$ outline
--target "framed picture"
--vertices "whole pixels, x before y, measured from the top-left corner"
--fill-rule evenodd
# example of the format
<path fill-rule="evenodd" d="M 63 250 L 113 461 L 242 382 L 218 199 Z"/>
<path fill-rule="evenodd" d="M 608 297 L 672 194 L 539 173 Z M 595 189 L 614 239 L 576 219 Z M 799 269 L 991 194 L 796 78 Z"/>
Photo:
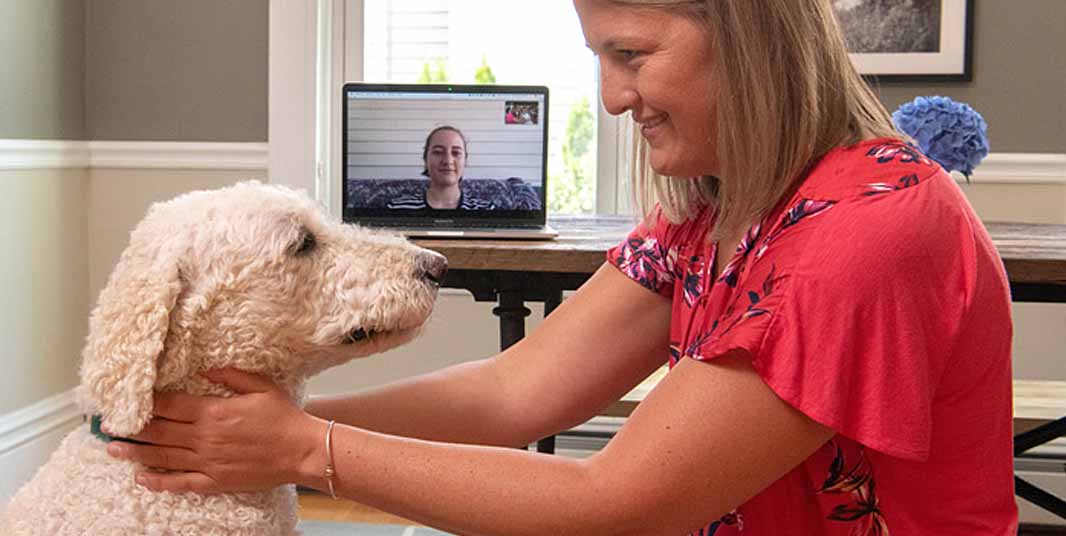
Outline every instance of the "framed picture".
<path fill-rule="evenodd" d="M 843 30 L 851 58 L 862 75 L 880 80 L 949 81 L 970 81 L 972 77 L 973 0 L 833 0 L 832 5 Z"/>

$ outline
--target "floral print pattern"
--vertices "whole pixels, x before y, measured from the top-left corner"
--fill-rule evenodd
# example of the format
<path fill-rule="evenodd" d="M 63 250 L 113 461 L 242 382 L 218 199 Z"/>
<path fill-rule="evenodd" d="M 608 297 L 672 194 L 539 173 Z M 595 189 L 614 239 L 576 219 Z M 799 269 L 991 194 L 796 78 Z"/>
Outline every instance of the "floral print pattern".
<path fill-rule="evenodd" d="M 919 184 L 920 180 L 917 174 L 909 174 L 900 178 L 897 184 L 881 183 L 872 183 L 867 185 L 868 190 L 863 193 L 864 196 L 871 196 L 901 190 Z"/>
<path fill-rule="evenodd" d="M 789 209 L 783 217 L 776 231 L 770 234 L 756 253 L 756 259 L 761 258 L 769 248 L 770 244 L 787 229 L 797 224 L 807 218 L 821 214 L 832 207 L 837 201 L 823 201 L 807 199 L 801 199 L 799 203 Z"/>
<path fill-rule="evenodd" d="M 619 248 L 616 257 L 613 262 L 623 273 L 647 288 L 656 292 L 669 287 L 674 282 L 674 270 L 678 254 L 676 249 L 663 247 L 655 238 L 636 236 L 631 236 L 626 241 L 623 247 Z"/>
<path fill-rule="evenodd" d="M 878 164 L 884 164 L 896 161 L 903 163 L 915 163 L 925 165 L 931 165 L 931 161 L 917 149 L 910 145 L 900 141 L 892 141 L 875 145 L 867 151 L 866 156 L 874 158 Z"/>
<path fill-rule="evenodd" d="M 821 216 L 858 206 L 862 199 L 915 187 L 942 171 L 916 148 L 897 140 L 880 140 L 842 149 L 825 158 L 815 187 L 805 182 L 789 201 L 747 230 L 718 274 L 719 246 L 702 240 L 714 222 L 713 213 L 707 210 L 694 220 L 679 225 L 671 224 L 661 215 L 646 228 L 643 224 L 624 242 L 612 251 L 610 260 L 625 273 L 648 288 L 674 299 L 670 342 L 666 359 L 671 368 L 686 357 L 701 360 L 712 359 L 728 348 L 759 344 L 789 292 L 784 291 L 795 265 L 791 260 L 806 239 L 794 235 L 797 228 L 802 233 L 818 233 L 832 224 L 810 225 Z M 881 501 L 874 475 L 874 461 L 883 460 L 879 452 L 865 451 L 861 443 L 838 435 L 829 443 L 775 487 L 773 498 L 795 497 L 797 509 L 782 517 L 824 529 L 825 534 L 859 536 L 890 536 L 888 517 L 883 513 Z M 692 532 L 691 536 L 731 536 L 745 530 L 759 534 L 790 534 L 789 526 L 775 526 L 775 503 L 754 500 Z"/>
<path fill-rule="evenodd" d="M 854 536 L 889 536 L 889 529 L 880 508 L 876 493 L 875 481 L 863 447 L 859 447 L 859 458 L 852 466 L 848 466 L 842 448 L 834 441 L 830 441 L 829 446 L 835 449 L 835 455 L 827 473 L 826 480 L 816 492 L 820 494 L 850 494 L 851 498 L 849 502 L 839 504 L 828 514 L 827 518 L 835 521 L 850 522 L 857 522 L 851 533 Z"/>
<path fill-rule="evenodd" d="M 702 528 L 692 534 L 692 536 L 713 536 L 718 532 L 719 528 L 728 526 L 735 527 L 739 531 L 743 531 L 744 526 L 743 517 L 735 510 L 708 525 L 706 528 Z"/>
<path fill-rule="evenodd" d="M 748 254 L 754 246 L 761 232 L 762 226 L 761 222 L 751 227 L 737 246 L 734 257 L 723 270 L 718 280 L 724 282 L 730 287 L 736 287 L 740 271 L 742 270 Z"/>

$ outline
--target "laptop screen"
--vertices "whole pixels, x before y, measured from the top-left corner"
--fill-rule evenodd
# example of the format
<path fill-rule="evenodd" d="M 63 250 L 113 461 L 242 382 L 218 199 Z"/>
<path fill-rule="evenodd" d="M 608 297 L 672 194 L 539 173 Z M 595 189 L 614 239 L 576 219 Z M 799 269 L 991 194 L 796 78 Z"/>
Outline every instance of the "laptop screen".
<path fill-rule="evenodd" d="M 343 189 L 345 222 L 420 227 L 476 225 L 485 226 L 518 224 L 539 225 L 545 223 L 548 90 L 542 86 L 407 85 L 350 83 L 343 88 Z"/>

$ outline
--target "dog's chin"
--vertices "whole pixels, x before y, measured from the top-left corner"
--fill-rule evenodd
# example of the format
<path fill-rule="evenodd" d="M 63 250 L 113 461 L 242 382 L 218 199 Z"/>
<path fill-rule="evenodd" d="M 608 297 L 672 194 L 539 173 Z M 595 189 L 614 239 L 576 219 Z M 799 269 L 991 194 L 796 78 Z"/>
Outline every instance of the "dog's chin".
<path fill-rule="evenodd" d="M 353 343 L 346 344 L 350 351 L 355 351 L 351 355 L 354 357 L 363 357 L 386 351 L 395 348 L 413 340 L 421 332 L 422 326 L 407 328 L 399 328 L 387 331 L 375 332 L 365 340 Z"/>
<path fill-rule="evenodd" d="M 398 328 L 393 330 L 369 332 L 363 340 L 353 341 L 349 337 L 342 342 L 324 349 L 323 354 L 326 362 L 322 364 L 319 370 L 338 365 L 353 359 L 366 357 L 398 347 L 409 342 L 417 337 L 422 329 L 422 325 L 409 328 Z"/>

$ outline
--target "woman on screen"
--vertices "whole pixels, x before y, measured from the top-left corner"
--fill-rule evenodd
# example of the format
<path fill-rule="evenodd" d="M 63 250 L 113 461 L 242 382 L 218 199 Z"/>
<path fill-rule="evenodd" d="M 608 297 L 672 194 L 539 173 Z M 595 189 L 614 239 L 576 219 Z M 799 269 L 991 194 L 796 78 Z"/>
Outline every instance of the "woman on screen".
<path fill-rule="evenodd" d="M 418 194 L 401 196 L 390 202 L 387 207 L 394 209 L 445 209 L 482 210 L 492 208 L 491 203 L 468 196 L 464 196 L 460 187 L 465 169 L 467 156 L 467 140 L 461 131 L 454 127 L 445 125 L 433 129 L 429 134 L 424 145 L 422 155 L 424 166 L 422 174 L 429 178 L 426 189 Z"/>

